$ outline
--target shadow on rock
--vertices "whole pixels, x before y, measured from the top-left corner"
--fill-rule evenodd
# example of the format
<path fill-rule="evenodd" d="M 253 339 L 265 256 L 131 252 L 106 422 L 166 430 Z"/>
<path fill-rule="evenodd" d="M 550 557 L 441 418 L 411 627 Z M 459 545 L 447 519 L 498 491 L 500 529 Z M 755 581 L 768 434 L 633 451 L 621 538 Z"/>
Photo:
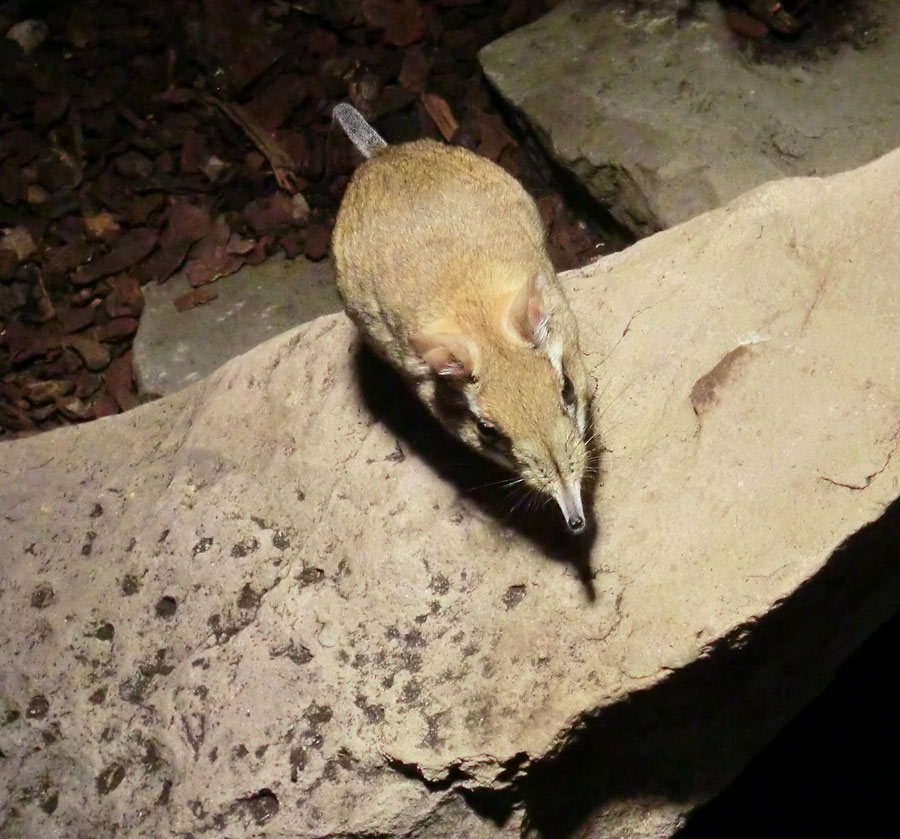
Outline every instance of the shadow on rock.
<path fill-rule="evenodd" d="M 616 704 L 585 714 L 556 751 L 529 767 L 510 789 L 497 793 L 485 789 L 473 808 L 501 824 L 514 808 L 525 809 L 526 836 L 553 839 L 601 835 L 621 816 L 659 813 L 661 804 L 682 805 L 686 811 L 718 794 L 785 723 L 828 684 L 838 666 L 900 606 L 900 501 L 895 501 L 881 518 L 848 539 L 820 572 L 755 623 L 739 627 L 703 651 L 693 663 L 673 673 L 652 688 L 636 692 Z"/>
<path fill-rule="evenodd" d="M 590 565 L 590 555 L 597 534 L 595 522 L 590 519 L 585 533 L 574 537 L 565 528 L 560 513 L 550 498 L 543 502 L 530 499 L 523 501 L 510 497 L 512 474 L 474 452 L 450 434 L 438 423 L 396 371 L 363 345 L 359 345 L 355 357 L 357 380 L 364 403 L 376 419 L 402 440 L 442 478 L 455 486 L 460 493 L 501 524 L 512 529 L 532 542 L 550 559 L 571 565 L 578 576 L 590 601 L 596 598 L 593 580 L 595 572 Z M 585 511 L 591 516 L 596 480 L 589 475 L 584 488 Z"/>

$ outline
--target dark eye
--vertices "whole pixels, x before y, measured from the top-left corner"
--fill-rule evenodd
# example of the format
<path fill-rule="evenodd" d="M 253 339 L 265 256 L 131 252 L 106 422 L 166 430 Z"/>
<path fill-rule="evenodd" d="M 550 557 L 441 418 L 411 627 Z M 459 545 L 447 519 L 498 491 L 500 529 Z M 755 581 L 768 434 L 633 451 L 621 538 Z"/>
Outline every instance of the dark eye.
<path fill-rule="evenodd" d="M 476 430 L 482 442 L 491 445 L 495 445 L 500 442 L 503 438 L 502 432 L 495 426 L 488 423 L 480 418 L 476 417 L 475 422 Z"/>
<path fill-rule="evenodd" d="M 573 384 L 567 375 L 563 374 L 562 398 L 566 406 L 573 407 L 576 402 L 576 397 Z"/>

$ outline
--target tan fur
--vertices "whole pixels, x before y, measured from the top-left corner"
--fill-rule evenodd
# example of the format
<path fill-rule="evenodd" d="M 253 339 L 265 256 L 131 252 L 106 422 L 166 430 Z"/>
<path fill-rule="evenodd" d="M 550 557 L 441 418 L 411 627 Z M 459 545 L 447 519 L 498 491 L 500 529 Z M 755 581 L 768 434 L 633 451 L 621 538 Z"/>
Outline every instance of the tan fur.
<path fill-rule="evenodd" d="M 518 471 L 530 486 L 556 498 L 566 515 L 581 511 L 580 488 L 588 457 L 584 437 L 589 398 L 588 379 L 579 347 L 575 320 L 560 288 L 544 246 L 544 230 L 536 206 L 518 182 L 498 166 L 464 149 L 423 140 L 381 149 L 354 173 L 338 215 L 333 240 L 339 290 L 351 317 L 372 346 L 407 376 L 424 402 L 446 426 L 472 447 Z M 497 453 L 479 437 L 472 412 L 446 410 L 440 395 L 449 383 L 478 417 L 501 428 L 513 445 L 509 456 Z M 550 360 L 559 357 L 577 395 L 577 409 L 566 410 L 561 398 L 562 377 Z"/>

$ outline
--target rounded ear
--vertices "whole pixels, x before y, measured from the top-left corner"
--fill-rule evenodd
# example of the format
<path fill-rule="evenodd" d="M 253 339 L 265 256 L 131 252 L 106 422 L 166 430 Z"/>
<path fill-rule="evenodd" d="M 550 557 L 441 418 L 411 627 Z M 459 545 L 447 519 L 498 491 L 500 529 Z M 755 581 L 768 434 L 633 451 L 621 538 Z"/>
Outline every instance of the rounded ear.
<path fill-rule="evenodd" d="M 410 337 L 410 344 L 415 352 L 434 373 L 440 376 L 454 378 L 467 378 L 473 376 L 478 356 L 476 343 L 466 336 L 455 333 L 418 333 Z"/>
<path fill-rule="evenodd" d="M 541 274 L 537 273 L 520 289 L 510 301 L 505 317 L 507 329 L 517 338 L 538 347 L 545 341 L 549 333 L 549 316 L 542 293 L 543 279 Z"/>

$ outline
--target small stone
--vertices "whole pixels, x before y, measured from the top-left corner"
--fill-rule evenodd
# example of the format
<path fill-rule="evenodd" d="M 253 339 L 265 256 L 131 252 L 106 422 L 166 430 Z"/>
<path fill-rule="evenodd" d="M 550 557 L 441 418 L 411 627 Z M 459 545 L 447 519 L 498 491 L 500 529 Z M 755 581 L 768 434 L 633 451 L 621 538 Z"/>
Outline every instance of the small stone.
<path fill-rule="evenodd" d="M 6 38 L 15 41 L 26 55 L 29 55 L 43 43 L 49 33 L 49 27 L 45 22 L 33 19 L 28 19 L 12 25 L 6 33 Z"/>
<path fill-rule="evenodd" d="M 155 609 L 156 616 L 165 619 L 173 617 L 177 609 L 177 602 L 175 598 L 171 596 L 163 596 L 157 603 Z"/>
<path fill-rule="evenodd" d="M 116 789 L 125 777 L 125 768 L 118 764 L 113 764 L 102 771 L 96 780 L 96 787 L 99 794 L 104 796 Z"/>
<path fill-rule="evenodd" d="M 36 695 L 31 700 L 26 711 L 26 717 L 33 719 L 40 719 L 44 717 L 49 710 L 50 704 L 46 697 L 42 695 Z"/>
<path fill-rule="evenodd" d="M 37 249 L 31 234 L 27 227 L 23 225 L 19 225 L 5 231 L 3 236 L 0 239 L 0 250 L 12 251 L 20 263 L 25 261 L 36 252 Z"/>
<path fill-rule="evenodd" d="M 113 215 L 105 210 L 95 215 L 84 217 L 84 224 L 87 232 L 93 239 L 104 240 L 117 234 L 120 228 Z"/>
<path fill-rule="evenodd" d="M 30 601 L 31 608 L 43 609 L 51 605 L 56 599 L 53 587 L 48 583 L 41 583 L 33 590 Z"/>
<path fill-rule="evenodd" d="M 83 400 L 77 397 L 71 397 L 57 402 L 57 406 L 66 418 L 73 421 L 80 421 L 85 420 L 94 416 L 93 408 Z"/>
<path fill-rule="evenodd" d="M 210 155 L 208 159 L 197 168 L 211 181 L 217 180 L 221 174 L 227 167 L 228 164 L 220 158 L 214 155 Z"/>

